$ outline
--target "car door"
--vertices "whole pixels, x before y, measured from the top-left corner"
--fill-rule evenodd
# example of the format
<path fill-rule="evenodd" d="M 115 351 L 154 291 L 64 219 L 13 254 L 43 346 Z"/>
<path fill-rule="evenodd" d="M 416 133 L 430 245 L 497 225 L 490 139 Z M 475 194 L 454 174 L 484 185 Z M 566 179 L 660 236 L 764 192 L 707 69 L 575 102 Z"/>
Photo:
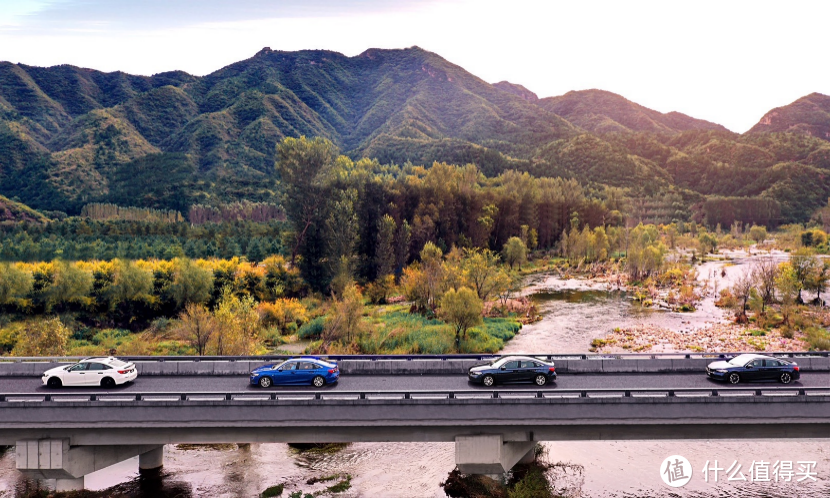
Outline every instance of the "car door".
<path fill-rule="evenodd" d="M 291 362 L 283 365 L 280 369 L 275 379 L 279 384 L 290 385 L 294 385 L 299 383 L 298 381 L 297 372 L 298 362 Z"/>
<path fill-rule="evenodd" d="M 744 370 L 742 377 L 747 380 L 760 380 L 763 378 L 764 372 L 763 373 L 764 365 L 763 364 L 764 360 L 760 359 L 752 360 L 745 365 Z"/>
<path fill-rule="evenodd" d="M 520 376 L 520 361 L 516 360 L 512 360 L 507 362 L 501 367 L 497 376 L 499 382 L 512 382 L 517 380 Z"/>
<path fill-rule="evenodd" d="M 297 373 L 297 383 L 302 384 L 311 384 L 312 380 L 316 374 L 317 365 L 312 362 L 300 362 L 298 366 Z"/>
<path fill-rule="evenodd" d="M 79 363 L 69 368 L 63 376 L 62 383 L 66 386 L 80 386 L 86 384 L 86 371 L 89 364 L 87 363 Z"/>
<path fill-rule="evenodd" d="M 517 379 L 519 381 L 533 381 L 535 378 L 539 370 L 539 364 L 534 361 L 524 360 L 521 363 L 521 367 Z"/>
<path fill-rule="evenodd" d="M 106 371 L 110 369 L 110 367 L 101 363 L 93 362 L 89 362 L 87 370 L 85 374 L 85 385 L 101 385 L 101 379 L 105 378 Z"/>
<path fill-rule="evenodd" d="M 763 379 L 767 380 L 771 380 L 773 379 L 777 380 L 780 376 L 781 370 L 781 363 L 777 360 L 764 360 Z"/>

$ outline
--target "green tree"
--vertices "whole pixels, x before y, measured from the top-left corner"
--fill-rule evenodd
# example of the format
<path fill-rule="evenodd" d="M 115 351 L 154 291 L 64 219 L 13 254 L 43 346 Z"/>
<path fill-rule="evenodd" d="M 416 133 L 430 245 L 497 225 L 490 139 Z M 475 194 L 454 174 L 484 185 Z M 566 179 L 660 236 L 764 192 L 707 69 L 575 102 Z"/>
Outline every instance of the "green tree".
<path fill-rule="evenodd" d="M 378 231 L 375 257 L 378 277 L 382 278 L 393 273 L 395 269 L 396 258 L 395 251 L 395 235 L 397 228 L 395 221 L 390 215 L 386 214 L 378 222 Z"/>
<path fill-rule="evenodd" d="M 802 291 L 808 287 L 811 281 L 815 279 L 815 275 L 821 271 L 823 264 L 811 249 L 804 247 L 797 250 L 791 254 L 789 264 L 792 270 L 797 286 L 797 296 L 795 300 L 798 303 L 803 303 L 802 295 Z"/>
<path fill-rule="evenodd" d="M 339 151 L 333 143 L 323 138 L 317 137 L 310 140 L 303 136 L 299 138 L 286 138 L 277 146 L 277 168 L 284 190 L 284 206 L 289 219 L 295 229 L 295 242 L 291 256 L 291 263 L 295 263 L 297 256 L 306 240 L 306 236 L 314 224 L 321 223 L 326 217 L 326 207 L 328 200 L 328 185 Z"/>
<path fill-rule="evenodd" d="M 439 315 L 441 319 L 453 326 L 455 330 L 455 338 L 456 348 L 460 353 L 460 342 L 462 337 L 466 339 L 466 334 L 468 329 L 482 323 L 483 304 L 481 300 L 473 290 L 466 287 L 463 287 L 457 290 L 451 289 L 443 295 L 440 302 Z"/>
<path fill-rule="evenodd" d="M 127 260 L 119 259 L 114 261 L 115 267 L 114 280 L 110 289 L 111 295 L 110 302 L 112 306 L 122 302 L 148 300 L 153 290 L 153 279 L 151 273 L 140 268 L 133 261 Z"/>
<path fill-rule="evenodd" d="M 434 310 L 441 295 L 445 284 L 445 269 L 442 263 L 443 254 L 440 248 L 431 242 L 427 242 L 424 246 L 420 253 L 421 265 L 420 267 L 424 277 L 424 283 L 426 287 L 426 303 L 428 308 Z"/>
<path fill-rule="evenodd" d="M 173 281 L 170 289 L 173 299 L 181 309 L 188 304 L 205 304 L 210 300 L 213 287 L 213 273 L 209 270 L 200 267 L 190 259 L 184 258 L 177 258 L 174 262 L 174 270 Z"/>
<path fill-rule="evenodd" d="M 520 266 L 526 262 L 527 258 L 527 247 L 523 241 L 518 237 L 515 236 L 508 239 L 503 248 L 503 252 L 505 261 L 510 267 L 511 269 L 517 266 Z"/>
<path fill-rule="evenodd" d="M 468 284 L 477 294 L 480 299 L 486 302 L 489 296 L 495 292 L 501 281 L 501 275 L 504 271 L 500 268 L 499 261 L 499 255 L 488 249 L 481 250 L 471 249 L 467 249 L 462 260 L 462 267 L 465 279 Z"/>
<path fill-rule="evenodd" d="M 338 340 L 343 340 L 348 345 L 357 337 L 361 330 L 361 324 L 364 307 L 363 302 L 363 297 L 355 285 L 352 283 L 345 288 L 339 298 L 335 300 L 333 316 L 327 325 L 324 337 L 324 343 L 329 343 Z"/>
<path fill-rule="evenodd" d="M 704 254 L 714 253 L 717 251 L 718 239 L 716 235 L 708 232 L 701 232 L 698 236 L 698 240 L 700 244 L 701 250 Z"/>

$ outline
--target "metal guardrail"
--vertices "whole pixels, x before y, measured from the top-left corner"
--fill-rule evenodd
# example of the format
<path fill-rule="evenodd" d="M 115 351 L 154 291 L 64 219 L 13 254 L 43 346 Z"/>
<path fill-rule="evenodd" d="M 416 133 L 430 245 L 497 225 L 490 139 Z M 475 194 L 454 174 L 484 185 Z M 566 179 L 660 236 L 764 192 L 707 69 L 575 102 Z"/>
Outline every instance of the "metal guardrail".
<path fill-rule="evenodd" d="M 652 388 L 630 389 L 570 389 L 509 391 L 505 390 L 460 390 L 352 391 L 318 392 L 313 391 L 237 392 L 170 392 L 85 394 L 81 393 L 49 394 L 0 393 L 0 402 L 10 406 L 20 403 L 96 402 L 102 404 L 108 402 L 182 402 L 227 401 L 295 401 L 327 400 L 344 401 L 367 400 L 470 399 L 547 399 L 570 398 L 689 398 L 738 397 L 785 397 L 830 396 L 830 386 L 824 387 L 776 388 L 688 388 L 670 389 Z"/>
<path fill-rule="evenodd" d="M 266 362 L 283 360 L 305 356 L 313 356 L 318 358 L 339 361 L 413 361 L 490 360 L 507 356 L 529 356 L 551 360 L 601 360 L 642 359 L 707 359 L 732 357 L 742 354 L 759 354 L 784 358 L 813 357 L 830 357 L 830 352 L 809 351 L 795 352 L 760 352 L 711 352 L 689 353 L 617 353 L 613 354 L 553 353 L 480 354 L 434 355 L 280 355 L 244 356 L 117 356 L 123 360 L 135 362 L 180 362 L 225 361 L 229 362 L 244 361 Z M 74 362 L 88 357 L 76 356 L 34 357 L 0 357 L 0 362 Z"/>

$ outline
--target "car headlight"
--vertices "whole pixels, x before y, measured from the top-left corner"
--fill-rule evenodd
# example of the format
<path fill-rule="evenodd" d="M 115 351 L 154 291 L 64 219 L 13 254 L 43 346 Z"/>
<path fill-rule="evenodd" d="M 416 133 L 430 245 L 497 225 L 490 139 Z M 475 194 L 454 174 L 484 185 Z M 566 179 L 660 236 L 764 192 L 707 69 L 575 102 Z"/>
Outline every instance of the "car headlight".
<path fill-rule="evenodd" d="M 479 376 L 482 374 L 479 372 L 469 372 L 469 375 L 475 377 Z"/>
<path fill-rule="evenodd" d="M 721 373 L 727 373 L 727 370 L 722 369 L 718 369 L 717 371 L 716 369 L 716 372 Z"/>

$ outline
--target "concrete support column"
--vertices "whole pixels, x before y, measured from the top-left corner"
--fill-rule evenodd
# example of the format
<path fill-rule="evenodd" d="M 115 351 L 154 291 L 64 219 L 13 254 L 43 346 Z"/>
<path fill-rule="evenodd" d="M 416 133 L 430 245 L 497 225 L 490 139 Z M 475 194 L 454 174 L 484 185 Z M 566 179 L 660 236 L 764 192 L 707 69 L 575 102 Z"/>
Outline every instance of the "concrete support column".
<path fill-rule="evenodd" d="M 60 492 L 79 491 L 84 489 L 84 477 L 78 477 L 80 478 L 60 479 L 56 479 L 55 491 Z"/>
<path fill-rule="evenodd" d="M 138 455 L 151 453 L 147 460 L 148 464 L 161 465 L 163 457 L 162 447 L 157 445 L 127 445 L 71 446 L 69 438 L 59 439 L 21 440 L 16 442 L 16 466 L 19 471 L 33 479 L 57 479 L 58 491 L 62 485 L 67 489 L 83 489 L 83 480 L 84 476 Z"/>
<path fill-rule="evenodd" d="M 536 443 L 534 443 L 530 450 L 520 459 L 518 463 L 525 464 L 529 464 L 534 462 L 536 457 L 535 453 L 536 447 L 535 448 Z"/>
<path fill-rule="evenodd" d="M 455 439 L 455 447 L 456 465 L 461 473 L 470 474 L 498 475 L 507 472 L 517 463 L 530 454 L 531 458 L 535 444 L 533 441 L 505 442 L 502 435 L 492 435 L 458 436 Z"/>
<path fill-rule="evenodd" d="M 154 449 L 139 455 L 139 471 L 142 471 L 158 469 L 162 467 L 164 462 L 163 458 L 164 456 L 164 446 L 159 446 Z"/>

